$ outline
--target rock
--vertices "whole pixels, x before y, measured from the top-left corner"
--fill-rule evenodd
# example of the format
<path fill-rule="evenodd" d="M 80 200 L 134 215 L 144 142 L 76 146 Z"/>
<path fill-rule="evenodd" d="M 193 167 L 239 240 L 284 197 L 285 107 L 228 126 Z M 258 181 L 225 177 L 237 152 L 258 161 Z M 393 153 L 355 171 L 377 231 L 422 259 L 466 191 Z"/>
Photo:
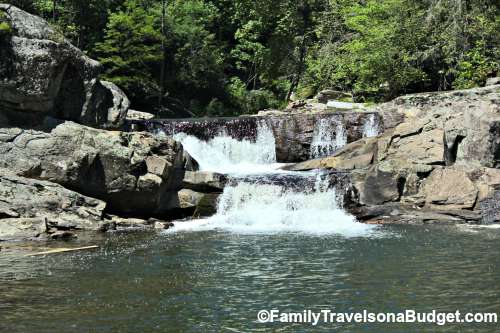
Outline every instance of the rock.
<path fill-rule="evenodd" d="M 296 101 L 292 101 L 292 102 L 288 104 L 287 109 L 295 109 L 303 107 L 307 104 L 307 102 L 303 100 L 300 100 Z"/>
<path fill-rule="evenodd" d="M 196 207 L 203 198 L 205 194 L 186 189 L 182 189 L 184 190 L 179 191 L 178 195 L 179 199 L 179 206 L 181 209 L 194 208 Z"/>
<path fill-rule="evenodd" d="M 487 80 L 485 86 L 489 86 L 498 85 L 500 84 L 500 77 L 493 77 L 488 79 Z"/>
<path fill-rule="evenodd" d="M 149 120 L 154 118 L 156 116 L 150 113 L 133 110 L 129 109 L 127 115 L 126 119 L 127 121 L 142 120 Z"/>
<path fill-rule="evenodd" d="M 484 200 L 480 204 L 482 215 L 482 223 L 487 224 L 491 224 L 500 223 L 500 191 L 495 191 L 490 197 Z"/>
<path fill-rule="evenodd" d="M 179 205 L 181 209 L 194 209 L 193 217 L 197 218 L 204 217 L 212 216 L 217 212 L 217 208 L 218 200 L 220 193 L 201 193 L 186 189 L 184 189 L 179 192 Z"/>
<path fill-rule="evenodd" d="M 79 122 L 90 126 L 99 127 L 106 129 L 119 129 L 123 127 L 127 116 L 130 104 L 129 100 L 123 91 L 113 83 L 94 79 L 91 84 L 92 89 L 87 92 L 86 101 L 82 108 L 82 113 L 80 118 L 75 120 Z M 70 117 L 62 117 L 62 119 L 73 119 Z"/>
<path fill-rule="evenodd" d="M 372 205 L 379 205 L 387 202 L 398 201 L 401 195 L 400 190 L 401 182 L 399 174 L 396 173 L 391 170 L 384 170 L 384 168 L 380 166 L 374 166 L 368 170 L 363 181 L 355 184 L 359 194 L 359 199 L 361 204 Z"/>
<path fill-rule="evenodd" d="M 195 171 L 195 172 L 190 171 L 186 171 L 184 176 L 183 183 L 183 188 L 192 190 L 194 191 L 210 193 L 211 192 L 222 192 L 228 180 L 227 176 L 220 174 L 212 172 Z"/>
<path fill-rule="evenodd" d="M 64 231 L 58 231 L 51 234 L 50 233 L 50 238 L 53 240 L 58 240 L 67 241 L 71 240 L 76 239 L 78 238 L 76 234 L 72 232 Z"/>
<path fill-rule="evenodd" d="M 220 194 L 218 193 L 209 193 L 204 195 L 197 205 L 195 211 L 193 215 L 194 218 L 207 217 L 212 216 L 217 213 L 218 201 Z"/>
<path fill-rule="evenodd" d="M 15 223 L 14 219 L 19 219 L 19 223 L 24 223 L 21 221 L 29 221 L 32 223 L 34 218 L 44 219 L 46 224 L 56 228 L 59 226 L 66 229 L 76 229 L 97 230 L 106 206 L 105 202 L 93 198 L 87 197 L 64 188 L 62 186 L 45 181 L 24 178 L 13 175 L 4 170 L 0 170 L 0 225 L 5 218 Z"/>
<path fill-rule="evenodd" d="M 451 210 L 456 209 L 470 209 L 474 207 L 477 198 L 478 192 L 477 188 L 465 172 L 448 168 L 443 169 L 435 169 L 428 178 L 424 180 L 422 187 L 422 191 L 425 197 L 426 205 L 436 208 L 437 205 L 440 208 L 444 207 Z"/>
<path fill-rule="evenodd" d="M 45 180 L 59 184 L 88 196 L 98 198 L 107 202 L 110 212 L 141 215 L 161 215 L 175 208 L 176 195 L 181 186 L 184 171 L 183 150 L 180 144 L 169 138 L 160 139 L 148 133 L 132 133 L 114 132 L 90 128 L 70 122 L 65 122 L 47 130 L 27 130 L 16 128 L 0 129 L 0 167 L 8 169 L 20 176 Z"/>
<path fill-rule="evenodd" d="M 329 100 L 326 107 L 331 108 L 340 111 L 345 111 L 359 109 L 364 109 L 364 105 L 359 103 L 354 103 L 342 102 L 334 100 Z"/>
<path fill-rule="evenodd" d="M 345 99 L 352 101 L 353 99 L 352 95 L 348 93 L 340 91 L 338 91 L 330 89 L 326 89 L 318 93 L 318 95 L 314 98 L 319 102 L 317 103 L 327 104 L 330 100 L 334 100 Z"/>
<path fill-rule="evenodd" d="M 372 164 L 377 150 L 377 138 L 365 138 L 348 144 L 333 155 L 334 156 L 312 160 L 293 165 L 287 166 L 283 169 L 294 171 L 303 171 L 315 169 L 351 170 L 365 168 Z"/>
<path fill-rule="evenodd" d="M 62 34 L 52 28 L 49 23 L 38 17 L 29 14 L 11 5 L 0 4 L 0 12 L 4 13 L 13 32 L 8 42 L 4 42 L 0 49 L 0 108 L 3 118 L 15 125 L 37 124 L 46 116 L 75 121 L 91 126 L 110 128 L 116 128 L 124 121 L 128 108 L 128 101 L 117 87 L 109 83 L 99 81 L 98 76 L 101 70 L 101 65 L 88 57 L 81 51 L 65 40 Z"/>
<path fill-rule="evenodd" d="M 393 139 L 392 143 L 387 152 L 385 159 L 399 160 L 402 161 L 415 164 L 440 165 L 445 165 L 445 154 L 444 131 L 441 129 L 436 129 L 416 135 L 411 135 L 400 138 L 397 133 L 398 128 L 396 128 L 395 135 L 397 139 Z"/>
<path fill-rule="evenodd" d="M 449 224 L 478 223 L 481 217 L 477 213 L 466 211 L 438 211 L 427 209 L 417 209 L 408 205 L 402 205 L 398 203 L 387 203 L 383 205 L 367 206 L 356 207 L 351 209 L 351 213 L 355 214 L 357 218 L 365 223 L 374 224 L 411 224 L 415 225 L 432 224 L 448 225 Z"/>
<path fill-rule="evenodd" d="M 336 122 L 343 124 L 343 129 L 347 138 L 348 143 L 362 139 L 365 135 L 365 124 L 369 121 L 371 117 L 375 117 L 375 122 L 382 125 L 377 114 L 360 112 L 341 112 L 343 113 L 319 114 L 310 115 L 306 114 L 297 114 L 286 117 L 266 117 L 266 123 L 273 131 L 275 137 L 277 158 L 278 162 L 287 163 L 306 161 L 311 158 L 311 145 L 313 140 L 315 128 L 322 119 L 325 119 L 333 124 L 331 130 L 334 137 L 338 130 Z"/>
<path fill-rule="evenodd" d="M 174 224 L 169 222 L 155 222 L 154 225 L 154 229 L 160 230 L 164 230 L 169 229 L 174 226 Z"/>
<path fill-rule="evenodd" d="M 38 217 L 36 218 L 8 218 L 4 219 L 0 218 L 0 241 L 15 240 L 24 240 L 41 238 L 42 235 L 47 231 L 45 219 Z"/>

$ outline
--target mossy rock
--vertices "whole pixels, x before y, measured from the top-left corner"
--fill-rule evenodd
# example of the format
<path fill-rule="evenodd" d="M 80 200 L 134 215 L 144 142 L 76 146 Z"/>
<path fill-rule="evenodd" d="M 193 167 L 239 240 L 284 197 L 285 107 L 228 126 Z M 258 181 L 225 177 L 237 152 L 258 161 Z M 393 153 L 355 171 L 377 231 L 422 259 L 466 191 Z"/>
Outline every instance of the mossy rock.
<path fill-rule="evenodd" d="M 8 21 L 6 16 L 5 13 L 6 12 L 0 11 L 0 39 L 3 39 L 12 35 L 13 31 L 12 27 Z"/>

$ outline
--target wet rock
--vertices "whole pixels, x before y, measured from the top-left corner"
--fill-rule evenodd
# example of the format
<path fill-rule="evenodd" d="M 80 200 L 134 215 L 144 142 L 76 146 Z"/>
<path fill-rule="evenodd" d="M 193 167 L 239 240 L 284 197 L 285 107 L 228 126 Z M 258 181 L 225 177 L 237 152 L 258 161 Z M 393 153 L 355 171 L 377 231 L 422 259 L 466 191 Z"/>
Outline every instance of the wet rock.
<path fill-rule="evenodd" d="M 188 189 L 195 191 L 208 193 L 213 192 L 222 192 L 228 180 L 227 176 L 220 174 L 212 172 L 195 171 L 195 172 L 190 171 L 186 171 L 184 176 L 183 183 L 183 188 Z"/>
<path fill-rule="evenodd" d="M 187 189 L 182 189 L 184 190 L 179 191 L 178 195 L 179 199 L 179 206 L 181 209 L 194 208 L 196 207 L 203 198 L 205 193 L 201 193 L 197 192 Z"/>
<path fill-rule="evenodd" d="M 218 200 L 220 193 L 201 193 L 186 189 L 179 191 L 179 205 L 181 209 L 194 209 L 193 217 L 197 218 L 204 217 L 212 216 L 217 212 L 217 208 Z"/>
<path fill-rule="evenodd" d="M 174 226 L 174 224 L 170 222 L 155 222 L 154 225 L 154 229 L 160 230 L 164 230 L 169 229 Z"/>
<path fill-rule="evenodd" d="M 203 217 L 207 217 L 215 215 L 217 212 L 218 202 L 220 195 L 219 193 L 209 193 L 204 195 L 198 203 L 194 212 L 193 217 L 198 218 Z"/>
<path fill-rule="evenodd" d="M 50 239 L 54 240 L 67 241 L 77 239 L 78 237 L 75 233 L 67 231 L 57 231 L 55 232 L 50 234 Z"/>
<path fill-rule="evenodd" d="M 311 160 L 295 164 L 287 165 L 282 169 L 293 171 L 304 171 L 316 169 L 332 169 L 344 171 L 347 170 L 361 169 L 369 166 L 373 163 L 375 155 L 377 152 L 377 138 L 365 138 L 346 145 L 332 156 L 324 158 Z"/>

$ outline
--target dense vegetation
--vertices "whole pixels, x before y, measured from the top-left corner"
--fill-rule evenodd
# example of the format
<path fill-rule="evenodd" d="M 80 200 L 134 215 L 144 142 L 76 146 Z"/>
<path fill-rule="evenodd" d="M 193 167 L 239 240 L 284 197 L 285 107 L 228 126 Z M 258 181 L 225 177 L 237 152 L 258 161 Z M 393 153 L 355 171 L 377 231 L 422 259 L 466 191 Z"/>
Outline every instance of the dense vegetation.
<path fill-rule="evenodd" d="M 357 101 L 376 101 L 389 99 L 404 93 L 472 87 L 483 84 L 488 77 L 497 75 L 500 69 L 500 7 L 496 0 L 210 0 L 13 0 L 7 2 L 44 17 L 61 30 L 73 43 L 104 64 L 106 78 L 121 86 L 131 98 L 135 108 L 159 113 L 166 116 L 185 114 L 186 109 L 198 115 L 227 115 L 254 112 L 260 108 L 284 106 L 293 92 L 300 98 L 306 98 L 326 87 L 351 92 Z"/>

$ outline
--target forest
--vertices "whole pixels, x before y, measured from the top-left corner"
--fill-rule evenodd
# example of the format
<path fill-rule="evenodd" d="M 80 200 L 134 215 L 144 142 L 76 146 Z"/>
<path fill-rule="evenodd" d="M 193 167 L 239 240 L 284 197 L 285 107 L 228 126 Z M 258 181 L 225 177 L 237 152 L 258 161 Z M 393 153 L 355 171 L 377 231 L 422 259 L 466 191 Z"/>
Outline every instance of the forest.
<path fill-rule="evenodd" d="M 500 7 L 497 0 L 176 0 L 12 0 L 7 2 L 46 19 L 75 45 L 104 65 L 103 77 L 121 87 L 131 99 L 133 108 L 154 113 L 161 117 L 206 116 L 231 116 L 254 113 L 260 109 L 285 107 L 291 98 L 306 99 L 327 88 L 349 92 L 357 102 L 371 103 L 388 100 L 403 94 L 427 91 L 437 91 L 475 87 L 484 84 L 487 78 L 497 76 L 500 69 Z"/>

